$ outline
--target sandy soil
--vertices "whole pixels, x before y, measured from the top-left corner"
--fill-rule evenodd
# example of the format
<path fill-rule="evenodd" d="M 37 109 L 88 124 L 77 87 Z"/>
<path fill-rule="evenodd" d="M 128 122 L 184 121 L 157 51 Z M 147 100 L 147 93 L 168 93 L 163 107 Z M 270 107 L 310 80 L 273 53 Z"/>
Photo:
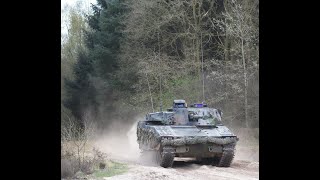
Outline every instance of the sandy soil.
<path fill-rule="evenodd" d="M 250 180 L 259 179 L 259 162 L 253 162 L 241 160 L 235 160 L 232 165 L 228 168 L 222 168 L 209 165 L 204 165 L 198 164 L 191 160 L 185 160 L 181 161 L 175 161 L 172 168 L 164 168 L 156 166 L 144 165 L 140 163 L 128 162 L 130 170 L 124 174 L 106 178 L 103 179 L 110 180 L 136 180 L 134 179 L 147 180 L 155 179 L 172 180 L 180 179 L 189 180 L 196 180 L 194 179 L 205 180 Z"/>

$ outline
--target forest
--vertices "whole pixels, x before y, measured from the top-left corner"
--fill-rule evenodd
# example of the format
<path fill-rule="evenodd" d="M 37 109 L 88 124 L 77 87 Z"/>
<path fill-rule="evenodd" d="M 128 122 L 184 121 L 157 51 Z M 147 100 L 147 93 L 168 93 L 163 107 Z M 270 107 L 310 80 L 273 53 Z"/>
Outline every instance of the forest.
<path fill-rule="evenodd" d="M 223 123 L 232 127 L 259 128 L 259 0 L 98 0 L 85 9 L 81 0 L 76 6 L 65 8 L 63 15 L 65 20 L 61 22 L 66 29 L 66 33 L 61 35 L 61 125 L 62 131 L 69 123 L 83 127 L 89 121 L 97 125 L 98 129 L 102 130 L 115 121 L 131 125 L 136 121 L 135 117 L 150 112 L 160 111 L 160 107 L 165 109 L 170 107 L 174 99 L 185 99 L 188 104 L 203 102 L 207 103 L 210 107 L 221 109 L 223 113 Z"/>

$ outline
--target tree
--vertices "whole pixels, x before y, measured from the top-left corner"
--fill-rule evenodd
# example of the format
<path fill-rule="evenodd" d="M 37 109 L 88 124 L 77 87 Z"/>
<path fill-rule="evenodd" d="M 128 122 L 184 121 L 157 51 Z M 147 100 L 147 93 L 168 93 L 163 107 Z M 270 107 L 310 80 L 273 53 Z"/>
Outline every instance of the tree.
<path fill-rule="evenodd" d="M 94 112 L 98 105 L 95 99 L 97 93 L 95 88 L 91 80 L 91 74 L 93 71 L 92 63 L 85 52 L 80 51 L 78 55 L 76 64 L 75 64 L 73 69 L 75 76 L 74 80 L 65 79 L 65 86 L 67 93 L 68 98 L 64 101 L 64 105 L 69 109 L 70 109 L 74 117 L 78 120 L 82 121 L 83 113 L 84 112 L 90 109 Z"/>
<path fill-rule="evenodd" d="M 68 152 L 69 153 L 75 154 L 75 155 L 77 162 L 77 170 L 80 170 L 86 172 L 85 155 L 85 153 L 87 149 L 88 141 L 93 137 L 94 131 L 96 128 L 94 124 L 91 119 L 90 115 L 88 112 L 84 112 L 86 113 L 83 113 L 83 122 L 84 123 L 80 124 L 70 116 L 67 116 L 67 121 L 64 122 L 61 128 L 61 139 L 62 151 L 66 151 L 64 153 Z"/>
<path fill-rule="evenodd" d="M 61 49 L 61 55 L 62 75 L 67 78 L 72 79 L 73 77 L 72 71 L 71 69 L 73 65 L 76 61 L 78 51 L 85 50 L 84 40 L 84 31 L 88 29 L 87 23 L 86 23 L 83 11 L 82 12 L 81 4 L 77 5 L 79 6 L 73 7 L 66 6 L 64 10 L 64 14 L 63 14 L 65 17 L 63 22 L 62 23 L 62 28 L 63 26 L 66 32 L 62 32 L 62 36 L 63 36 L 62 40 Z"/>
<path fill-rule="evenodd" d="M 81 113 L 88 108 L 92 109 L 96 121 L 108 125 L 108 119 L 118 118 L 124 121 L 128 119 L 128 114 L 150 111 L 155 111 L 162 102 L 164 106 L 170 106 L 173 99 L 184 99 L 191 103 L 205 100 L 211 106 L 224 109 L 225 119 L 231 122 L 237 119 L 248 128 L 253 119 L 257 120 L 258 92 L 258 69 L 259 59 L 258 8 L 259 4 L 258 0 L 231 1 L 226 0 L 136 0 L 98 0 L 96 5 L 92 5 L 92 14 L 86 16 L 87 28 L 80 36 L 85 39 L 81 43 L 84 50 L 71 51 L 76 63 L 72 71 L 74 78 L 66 81 L 68 89 L 66 105 L 77 118 L 81 118 Z M 78 49 L 76 46 L 72 46 L 72 50 Z M 146 109 L 146 105 L 150 107 Z"/>
<path fill-rule="evenodd" d="M 149 92 L 145 90 L 147 89 L 153 93 L 156 101 L 160 102 L 160 84 L 163 90 L 165 105 L 170 105 L 173 97 L 182 98 L 183 95 L 186 100 L 195 101 L 202 100 L 202 93 L 197 88 L 202 80 L 202 60 L 208 59 L 212 54 L 216 54 L 217 49 L 211 48 L 216 41 L 214 38 L 218 36 L 210 25 L 211 24 L 210 17 L 216 17 L 217 11 L 221 11 L 222 1 L 197 0 L 187 1 L 168 1 L 158 0 L 154 1 L 138 0 L 128 6 L 130 10 L 124 21 L 125 26 L 123 42 L 121 47 L 122 51 L 120 59 L 121 63 L 120 68 L 119 77 L 125 81 L 125 89 L 131 89 L 132 103 L 137 102 L 137 104 L 148 101 L 148 96 L 141 95 Z M 147 81 L 145 74 L 146 70 L 149 77 Z M 139 80 L 131 80 L 132 76 Z M 181 93 L 181 89 L 184 89 L 185 93 Z M 184 87 L 180 86 L 182 82 Z"/>
<path fill-rule="evenodd" d="M 223 19 L 213 19 L 214 24 L 224 31 L 226 37 L 225 42 L 220 42 L 220 46 L 227 56 L 225 56 L 226 63 L 220 65 L 220 66 L 229 67 L 229 71 L 214 77 L 221 77 L 227 80 L 226 83 L 230 83 L 231 88 L 228 92 L 243 93 L 241 96 L 243 100 L 245 126 L 249 128 L 249 106 L 248 102 L 249 80 L 256 76 L 258 71 L 259 55 L 258 42 L 259 44 L 258 36 L 259 38 L 258 29 L 258 0 L 252 0 L 240 1 L 233 0 L 225 2 L 225 11 L 223 14 Z"/>
<path fill-rule="evenodd" d="M 70 110 L 64 106 L 64 102 L 73 97 L 69 96 L 74 96 L 70 90 L 70 87 L 66 87 L 65 83 L 66 84 L 71 84 L 75 78 L 74 67 L 77 62 L 78 58 L 78 53 L 86 51 L 84 34 L 84 30 L 88 29 L 88 27 L 83 10 L 82 5 L 80 1 L 78 1 L 77 5 L 73 7 L 66 6 L 62 12 L 62 22 L 61 26 L 62 28 L 61 51 L 61 107 L 62 111 Z M 68 115 L 67 117 L 65 113 L 61 113 L 62 122 L 68 120 Z"/>

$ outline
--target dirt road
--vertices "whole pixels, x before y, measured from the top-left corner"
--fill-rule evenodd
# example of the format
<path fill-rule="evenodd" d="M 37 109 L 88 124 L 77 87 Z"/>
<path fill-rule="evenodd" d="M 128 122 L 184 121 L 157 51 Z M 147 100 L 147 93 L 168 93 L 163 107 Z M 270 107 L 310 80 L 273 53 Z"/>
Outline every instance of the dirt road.
<path fill-rule="evenodd" d="M 129 171 L 124 174 L 106 178 L 103 179 L 110 180 L 136 180 L 134 179 L 147 180 L 155 179 L 172 180 L 180 179 L 187 180 L 196 180 L 194 179 L 205 180 L 211 179 L 214 180 L 250 180 L 259 179 L 259 162 L 253 162 L 241 160 L 235 160 L 232 165 L 228 168 L 222 168 L 209 165 L 204 165 L 198 164 L 191 160 L 185 160 L 180 161 L 175 161 L 175 162 L 172 168 L 164 168 L 156 166 L 151 165 L 144 165 L 140 163 L 129 162 Z"/>
<path fill-rule="evenodd" d="M 112 177 L 105 178 L 103 179 L 110 180 L 155 180 L 175 180 L 179 179 L 184 180 L 248 180 L 255 180 L 259 179 L 259 161 L 256 156 L 258 156 L 258 149 L 256 148 L 238 147 L 241 151 L 236 152 L 236 155 L 231 167 L 225 168 L 199 164 L 199 163 L 192 159 L 175 159 L 175 161 L 172 168 L 164 168 L 154 164 L 146 163 L 141 162 L 135 153 L 125 152 L 119 149 L 117 153 L 113 153 L 109 152 L 109 158 L 112 160 L 128 164 L 129 170 L 125 173 L 121 175 L 117 175 Z M 125 151 L 125 148 L 121 149 Z M 247 155 L 250 153 L 250 156 Z"/>

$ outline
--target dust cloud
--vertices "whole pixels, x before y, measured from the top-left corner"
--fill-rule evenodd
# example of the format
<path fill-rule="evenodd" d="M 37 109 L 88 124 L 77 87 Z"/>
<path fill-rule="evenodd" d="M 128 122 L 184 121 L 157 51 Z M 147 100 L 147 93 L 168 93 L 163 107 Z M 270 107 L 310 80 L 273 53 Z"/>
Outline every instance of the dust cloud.
<path fill-rule="evenodd" d="M 259 162 L 259 128 L 230 128 L 233 132 L 235 134 L 239 137 L 239 141 L 237 142 L 235 156 L 235 160 L 242 160 L 254 162 Z"/>
<path fill-rule="evenodd" d="M 104 130 L 104 131 L 95 136 L 94 145 L 96 147 L 103 152 L 107 154 L 107 158 L 117 160 L 123 161 L 134 162 L 138 161 L 140 154 L 139 145 L 138 147 L 136 131 L 138 121 L 143 119 L 142 115 L 135 118 L 133 122 L 128 125 L 115 121 L 111 124 L 109 128 Z"/>

